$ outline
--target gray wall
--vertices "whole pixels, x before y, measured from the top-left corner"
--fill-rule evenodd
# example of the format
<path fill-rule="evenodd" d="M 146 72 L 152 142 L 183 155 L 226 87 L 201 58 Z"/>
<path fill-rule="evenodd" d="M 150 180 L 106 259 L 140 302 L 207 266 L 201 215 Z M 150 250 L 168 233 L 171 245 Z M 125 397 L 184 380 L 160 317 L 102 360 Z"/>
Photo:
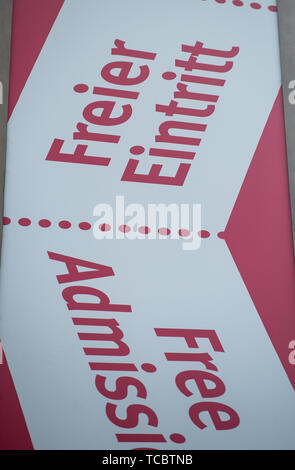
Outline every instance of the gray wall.
<path fill-rule="evenodd" d="M 286 134 L 287 142 L 289 177 L 289 186 L 290 192 L 293 227 L 293 239 L 295 244 L 295 104 L 291 104 L 289 101 L 289 95 L 290 91 L 289 86 L 290 81 L 295 80 L 295 0 L 278 0 L 278 10 L 280 45 L 281 63 L 283 87 Z"/>
<path fill-rule="evenodd" d="M 11 22 L 12 4 L 12 0 L 0 0 L 0 81 L 3 87 L 3 96 L 0 96 L 0 171 L 0 213 L 1 217 L 0 232 L 0 243 L 1 245 L 2 227 L 3 197 L 5 163 L 6 141 L 6 130 L 7 114 L 8 92 L 9 70 L 10 44 Z"/>

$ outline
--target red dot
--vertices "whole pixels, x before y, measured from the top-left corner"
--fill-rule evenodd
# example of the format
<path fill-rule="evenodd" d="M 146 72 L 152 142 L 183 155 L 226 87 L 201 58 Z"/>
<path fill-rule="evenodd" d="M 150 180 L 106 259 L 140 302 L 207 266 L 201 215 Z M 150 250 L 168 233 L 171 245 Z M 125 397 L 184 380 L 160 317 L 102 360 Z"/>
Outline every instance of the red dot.
<path fill-rule="evenodd" d="M 51 222 L 47 219 L 43 219 L 39 220 L 39 226 L 44 227 L 42 228 L 46 228 L 50 226 L 51 224 Z"/>
<path fill-rule="evenodd" d="M 162 74 L 162 78 L 166 80 L 172 80 L 176 78 L 176 74 L 174 72 L 168 71 L 169 72 L 165 72 Z"/>
<path fill-rule="evenodd" d="M 210 237 L 210 233 L 209 232 L 205 230 L 202 230 L 198 232 L 198 235 L 202 238 L 206 238 Z"/>
<path fill-rule="evenodd" d="M 148 234 L 150 231 L 149 227 L 146 226 L 142 226 L 138 228 L 138 231 L 143 234 Z"/>
<path fill-rule="evenodd" d="M 278 11 L 277 6 L 271 5 L 273 6 L 269 6 L 268 9 L 273 12 L 277 12 Z"/>
<path fill-rule="evenodd" d="M 261 7 L 262 6 L 258 3 L 254 2 L 249 5 L 254 9 L 260 9 Z"/>
<path fill-rule="evenodd" d="M 143 153 L 145 149 L 143 148 L 145 147 L 141 146 L 137 145 L 139 146 L 134 146 L 130 148 L 130 152 L 135 155 L 138 155 Z"/>
<path fill-rule="evenodd" d="M 141 368 L 146 372 L 152 373 L 156 371 L 157 370 L 156 366 L 150 363 L 145 363 L 141 365 Z"/>
<path fill-rule="evenodd" d="M 31 224 L 31 220 L 27 218 L 22 218 L 18 220 L 19 225 L 24 226 L 29 226 Z"/>
<path fill-rule="evenodd" d="M 184 237 L 188 237 L 190 235 L 190 231 L 187 229 L 179 229 L 178 233 L 179 233 L 180 236 Z"/>
<path fill-rule="evenodd" d="M 84 93 L 88 91 L 89 87 L 85 84 L 78 84 L 74 87 L 74 91 L 78 93 Z"/>
<path fill-rule="evenodd" d="M 224 4 L 226 0 L 215 0 L 216 2 L 222 4 L 223 2 Z"/>
<path fill-rule="evenodd" d="M 124 233 L 127 233 L 131 231 L 131 228 L 127 225 L 120 225 L 118 228 L 118 230 Z"/>
<path fill-rule="evenodd" d="M 111 230 L 111 226 L 109 224 L 105 223 L 100 225 L 99 224 L 99 229 L 104 232 L 110 231 Z"/>
<path fill-rule="evenodd" d="M 159 228 L 158 231 L 158 233 L 162 235 L 168 236 L 171 232 L 169 228 L 161 227 L 163 228 Z"/>
<path fill-rule="evenodd" d="M 244 1 L 238 0 L 233 0 L 232 4 L 233 2 L 233 6 L 234 5 L 239 7 L 244 5 L 243 2 Z"/>
<path fill-rule="evenodd" d="M 79 224 L 79 228 L 82 230 L 89 230 L 91 228 L 91 224 L 87 222 L 82 222 Z"/>
<path fill-rule="evenodd" d="M 5 217 L 4 215 L 3 220 L 3 225 L 6 225 L 10 224 L 11 220 L 9 217 Z"/>
<path fill-rule="evenodd" d="M 60 221 L 58 225 L 59 225 L 59 227 L 63 229 L 67 229 L 71 227 L 71 223 L 69 221 L 65 220 L 61 221 Z"/>
<path fill-rule="evenodd" d="M 218 232 L 217 236 L 221 239 L 224 239 L 225 237 L 225 232 L 223 231 L 219 232 Z"/>
<path fill-rule="evenodd" d="M 172 441 L 176 443 L 180 443 L 178 444 L 184 443 L 186 439 L 185 438 L 182 434 L 176 433 L 174 433 L 169 436 Z"/>

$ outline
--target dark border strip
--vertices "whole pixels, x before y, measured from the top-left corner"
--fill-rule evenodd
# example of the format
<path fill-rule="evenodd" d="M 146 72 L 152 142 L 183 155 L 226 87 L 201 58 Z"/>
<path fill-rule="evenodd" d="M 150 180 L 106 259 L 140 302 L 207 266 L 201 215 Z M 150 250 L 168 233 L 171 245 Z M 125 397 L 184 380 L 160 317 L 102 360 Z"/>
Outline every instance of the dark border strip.
<path fill-rule="evenodd" d="M 11 30 L 12 8 L 12 0 L 0 0 L 0 207 L 1 215 L 3 215 L 3 205 L 4 183 L 6 149 L 7 115 L 8 103 L 9 68 L 10 60 L 10 46 Z M 2 222 L 0 225 L 0 245 L 1 247 L 2 231 Z"/>
<path fill-rule="evenodd" d="M 285 123 L 288 161 L 289 183 L 289 187 L 291 204 L 292 220 L 294 247 L 295 245 L 295 0 L 278 0 L 278 18 L 280 45 L 280 53 L 284 103 Z"/>

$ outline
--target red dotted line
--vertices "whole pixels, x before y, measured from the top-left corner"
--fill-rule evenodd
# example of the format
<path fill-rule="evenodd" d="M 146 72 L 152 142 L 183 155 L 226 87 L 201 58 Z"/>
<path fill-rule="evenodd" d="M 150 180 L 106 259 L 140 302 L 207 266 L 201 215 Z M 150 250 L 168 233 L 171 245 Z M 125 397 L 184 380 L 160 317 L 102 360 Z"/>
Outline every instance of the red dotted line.
<path fill-rule="evenodd" d="M 221 231 L 222 232 L 218 232 L 217 236 L 221 239 L 225 239 L 225 232 Z"/>
<path fill-rule="evenodd" d="M 215 0 L 216 3 L 221 4 L 231 3 L 233 5 L 237 7 L 248 6 L 248 5 L 249 4 L 245 4 L 245 1 L 239 0 Z M 263 7 L 262 6 L 260 3 L 256 2 L 251 2 L 249 5 L 252 9 L 257 10 L 259 10 Z M 267 9 L 272 12 L 277 12 L 277 10 L 278 10 L 276 5 L 271 5 L 267 6 Z M 204 1 L 208 1 L 206 0 L 201 0 Z"/>
<path fill-rule="evenodd" d="M 18 218 L 18 224 L 23 227 L 27 227 L 31 225 L 32 221 L 28 218 Z M 45 219 L 41 219 L 38 221 L 38 225 L 43 228 L 49 228 L 52 224 L 51 220 Z M 67 220 L 63 220 L 58 223 L 58 226 L 62 229 L 68 229 L 72 227 L 72 223 Z M 86 231 L 91 229 L 92 225 L 87 222 L 81 222 L 77 225 L 80 229 Z M 171 234 L 171 230 L 166 227 L 162 227 L 157 230 L 160 235 L 168 236 Z M 189 237 L 191 234 L 190 230 L 183 228 L 178 230 L 179 236 L 184 237 Z M 148 226 L 140 226 L 137 231 L 142 234 L 149 234 L 151 230 Z M 118 228 L 119 231 L 123 233 L 127 233 L 131 231 L 131 227 L 127 225 L 120 225 Z M 106 223 L 100 225 L 99 228 L 102 232 L 107 232 L 111 230 L 111 226 Z M 206 230 L 202 230 L 197 233 L 202 238 L 209 238 L 211 233 Z M 11 224 L 11 219 L 5 216 L 3 219 L 3 225 L 5 226 Z"/>
<path fill-rule="evenodd" d="M 158 233 L 164 236 L 168 236 L 172 233 L 170 229 L 165 227 L 162 227 L 158 229 Z M 178 234 L 182 237 L 187 237 L 191 235 L 191 234 L 190 230 L 182 228 L 178 230 Z M 131 227 L 127 225 L 120 225 L 118 228 L 119 231 L 123 233 L 127 233 L 131 231 Z M 142 226 L 138 228 L 138 232 L 144 234 L 149 234 L 151 230 L 148 226 Z M 111 226 L 108 224 L 102 224 L 98 227 L 101 231 L 106 232 L 111 230 Z M 206 230 L 202 230 L 198 232 L 198 234 L 201 238 L 206 238 L 210 237 L 210 233 Z"/>
<path fill-rule="evenodd" d="M 38 221 L 38 225 L 43 228 L 47 228 L 51 226 L 52 224 L 51 220 L 45 219 L 41 219 Z M 17 221 L 20 226 L 27 227 L 31 225 L 32 221 L 28 218 L 21 218 Z M 67 220 L 63 220 L 58 223 L 58 226 L 62 229 L 67 229 L 71 228 L 72 224 L 68 221 Z M 90 230 L 91 228 L 91 224 L 87 222 L 82 222 L 78 225 L 81 230 Z M 3 217 L 3 225 L 8 225 L 11 223 L 11 219 L 8 217 Z"/>

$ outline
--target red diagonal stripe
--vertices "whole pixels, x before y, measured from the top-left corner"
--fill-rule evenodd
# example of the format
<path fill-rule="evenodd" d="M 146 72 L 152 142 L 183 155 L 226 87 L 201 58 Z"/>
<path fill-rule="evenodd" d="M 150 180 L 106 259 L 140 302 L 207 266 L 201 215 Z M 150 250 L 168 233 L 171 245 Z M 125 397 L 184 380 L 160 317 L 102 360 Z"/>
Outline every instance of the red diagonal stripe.
<path fill-rule="evenodd" d="M 5 356 L 3 353 L 4 362 L 0 366 L 0 450 L 32 450 L 33 447 L 20 404 L 18 398 L 10 372 L 6 360 Z"/>
<path fill-rule="evenodd" d="M 8 115 L 10 117 L 22 91 L 36 61 L 52 27 L 65 0 L 13 0 L 13 6 L 12 27 L 11 46 L 10 77 Z"/>
<path fill-rule="evenodd" d="M 288 361 L 290 341 L 295 339 L 295 273 L 288 180 L 283 111 L 282 94 L 280 90 L 271 112 L 232 212 L 225 231 L 225 239 L 235 262 L 268 334 L 287 374 L 295 389 L 295 366 Z"/>

